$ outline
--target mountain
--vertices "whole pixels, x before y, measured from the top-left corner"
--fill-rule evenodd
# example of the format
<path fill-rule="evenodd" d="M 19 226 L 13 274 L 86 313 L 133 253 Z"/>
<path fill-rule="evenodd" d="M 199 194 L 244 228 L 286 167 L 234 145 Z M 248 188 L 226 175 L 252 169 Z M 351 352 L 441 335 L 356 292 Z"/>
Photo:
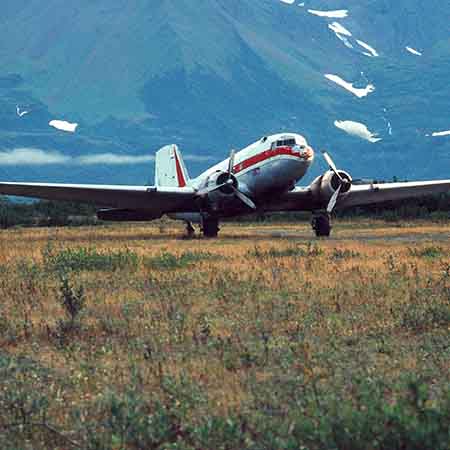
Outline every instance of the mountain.
<path fill-rule="evenodd" d="M 450 130 L 449 106 L 450 40 L 448 33 L 450 3 L 433 0 L 366 0 L 312 0 L 301 3 L 289 0 L 106 0 L 68 2 L 56 0 L 3 0 L 0 24 L 0 178 L 50 181 L 144 183 L 152 180 L 151 154 L 161 145 L 174 142 L 181 146 L 193 174 L 225 156 L 231 147 L 242 147 L 263 135 L 284 129 L 303 133 L 316 149 L 327 148 L 339 163 L 356 176 L 414 178 L 449 177 L 450 136 L 431 136 L 435 133 Z M 75 133 L 65 132 L 48 126 L 54 118 L 78 124 Z M 317 174 L 326 167 L 319 161 L 314 169 Z"/>

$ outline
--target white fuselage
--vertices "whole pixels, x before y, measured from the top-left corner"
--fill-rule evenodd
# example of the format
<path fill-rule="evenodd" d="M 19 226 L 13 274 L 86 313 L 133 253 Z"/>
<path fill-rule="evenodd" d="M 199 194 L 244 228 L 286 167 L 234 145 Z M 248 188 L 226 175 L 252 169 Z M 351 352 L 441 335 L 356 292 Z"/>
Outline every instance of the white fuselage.
<path fill-rule="evenodd" d="M 314 158 L 314 153 L 304 137 L 298 134 L 290 133 L 283 133 L 265 137 L 236 153 L 234 162 L 233 173 L 238 181 L 240 189 L 253 198 L 257 199 L 267 194 L 275 194 L 290 190 L 305 175 Z M 228 170 L 229 158 L 212 167 L 190 182 L 195 188 L 199 187 L 207 181 L 215 172 L 224 172 Z"/>

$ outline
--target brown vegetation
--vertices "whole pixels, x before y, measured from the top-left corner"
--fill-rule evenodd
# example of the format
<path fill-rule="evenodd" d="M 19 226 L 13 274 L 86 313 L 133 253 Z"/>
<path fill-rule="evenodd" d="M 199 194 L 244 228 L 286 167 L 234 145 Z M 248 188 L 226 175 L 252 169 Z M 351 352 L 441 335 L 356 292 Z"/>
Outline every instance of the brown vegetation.
<path fill-rule="evenodd" d="M 378 398 L 380 414 L 388 407 L 411 405 L 411 428 L 421 421 L 421 413 L 446 414 L 450 369 L 450 224 L 414 223 L 399 226 L 362 221 L 337 223 L 332 240 L 313 239 L 309 224 L 225 224 L 218 240 L 182 239 L 183 228 L 170 223 L 72 228 L 9 230 L 0 233 L 0 447 L 6 448 L 257 448 L 325 448 L 388 448 L 382 438 L 395 425 L 379 424 L 381 415 L 372 421 L 363 414 Z M 148 418 L 163 420 L 155 429 L 167 431 L 148 437 Z M 319 436 L 302 428 L 308 420 L 324 432 Z M 367 425 L 373 434 L 353 436 Z M 367 422 L 351 429 L 356 417 Z M 446 448 L 441 441 L 432 441 L 436 448 Z M 436 436 L 442 431 L 434 422 Z"/>

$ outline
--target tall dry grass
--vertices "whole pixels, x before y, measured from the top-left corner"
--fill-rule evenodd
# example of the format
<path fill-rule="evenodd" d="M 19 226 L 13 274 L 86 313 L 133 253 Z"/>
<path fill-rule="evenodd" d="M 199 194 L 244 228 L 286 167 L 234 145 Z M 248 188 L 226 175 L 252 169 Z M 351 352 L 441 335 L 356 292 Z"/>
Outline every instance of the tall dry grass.
<path fill-rule="evenodd" d="M 272 225 L 226 225 L 219 240 L 181 239 L 182 229 L 168 226 L 119 226 L 5 231 L 0 234 L 0 442 L 3 448 L 292 448 L 422 448 L 424 444 L 444 449 L 450 367 L 449 331 L 450 327 L 450 224 L 413 223 L 400 227 L 360 222 L 338 223 L 333 240 L 312 239 L 309 226 L 289 223 Z M 420 429 L 418 437 L 411 430 Z"/>

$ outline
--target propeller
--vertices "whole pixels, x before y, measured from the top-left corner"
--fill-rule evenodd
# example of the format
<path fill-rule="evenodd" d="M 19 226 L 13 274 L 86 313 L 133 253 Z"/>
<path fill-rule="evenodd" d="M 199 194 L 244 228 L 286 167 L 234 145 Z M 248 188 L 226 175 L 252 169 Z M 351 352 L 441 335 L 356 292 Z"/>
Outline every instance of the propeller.
<path fill-rule="evenodd" d="M 233 186 L 234 188 L 233 184 L 234 182 L 232 178 L 228 178 L 224 183 L 215 185 L 197 190 L 197 194 L 201 197 L 203 197 L 210 193 L 220 189 L 227 186 Z"/>
<path fill-rule="evenodd" d="M 255 210 L 257 208 L 254 202 L 246 195 L 235 186 L 235 180 L 232 175 L 233 175 L 235 156 L 236 153 L 234 149 L 232 149 L 230 154 L 227 173 L 228 176 L 225 182 L 220 184 L 202 189 L 198 191 L 198 195 L 203 196 L 227 186 L 233 191 L 234 195 L 242 201 L 246 205 L 250 208 Z"/>
<path fill-rule="evenodd" d="M 325 160 L 333 172 L 334 172 L 341 182 L 344 182 L 343 178 L 342 178 L 337 169 L 332 159 L 325 150 L 322 153 Z"/>
<path fill-rule="evenodd" d="M 328 214 L 331 214 L 335 207 L 339 196 L 343 187 L 349 184 L 350 182 L 342 177 L 332 159 L 325 150 L 322 153 L 325 160 L 331 169 L 337 177 L 339 181 L 339 185 L 338 187 L 330 199 L 326 209 Z"/>
<path fill-rule="evenodd" d="M 327 213 L 330 214 L 332 213 L 337 202 L 342 186 L 342 184 L 341 184 L 331 197 L 329 202 L 327 206 Z"/>
<path fill-rule="evenodd" d="M 252 209 L 256 210 L 256 206 L 254 202 L 251 199 L 236 188 L 233 185 L 234 194 L 245 204 Z"/>

